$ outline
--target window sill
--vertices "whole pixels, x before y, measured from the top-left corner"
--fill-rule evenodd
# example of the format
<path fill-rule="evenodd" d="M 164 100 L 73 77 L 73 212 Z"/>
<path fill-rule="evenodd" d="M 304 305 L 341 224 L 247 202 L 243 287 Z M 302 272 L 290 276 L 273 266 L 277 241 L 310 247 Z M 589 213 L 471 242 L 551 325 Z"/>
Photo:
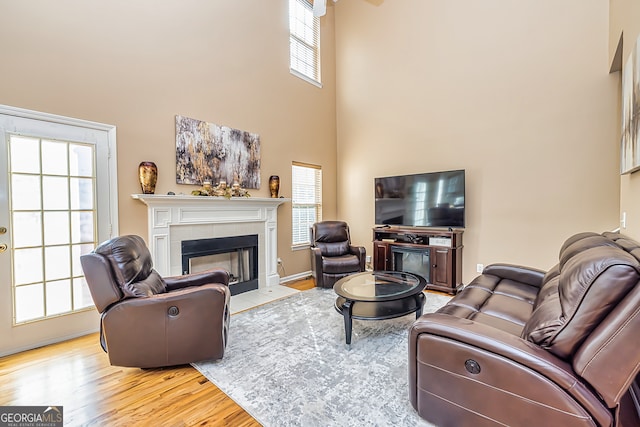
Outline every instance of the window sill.
<path fill-rule="evenodd" d="M 310 244 L 303 244 L 301 245 L 292 245 L 291 248 L 292 251 L 307 250 L 310 248 Z"/>
<path fill-rule="evenodd" d="M 322 83 L 309 77 L 304 74 L 297 71 L 293 69 L 290 69 L 290 73 L 295 76 L 319 88 L 323 87 Z"/>

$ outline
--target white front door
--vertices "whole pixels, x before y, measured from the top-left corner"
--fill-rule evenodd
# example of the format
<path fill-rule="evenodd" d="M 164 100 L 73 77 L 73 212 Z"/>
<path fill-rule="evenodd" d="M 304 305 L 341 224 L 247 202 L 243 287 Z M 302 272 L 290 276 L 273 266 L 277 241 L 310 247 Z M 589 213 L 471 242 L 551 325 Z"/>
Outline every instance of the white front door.
<path fill-rule="evenodd" d="M 79 257 L 117 232 L 117 209 L 115 179 L 115 159 L 109 156 L 115 145 L 115 129 L 110 126 L 0 106 L 0 194 L 0 356 L 40 346 L 96 331 L 99 327 L 99 316 L 93 305 L 83 274 Z"/>

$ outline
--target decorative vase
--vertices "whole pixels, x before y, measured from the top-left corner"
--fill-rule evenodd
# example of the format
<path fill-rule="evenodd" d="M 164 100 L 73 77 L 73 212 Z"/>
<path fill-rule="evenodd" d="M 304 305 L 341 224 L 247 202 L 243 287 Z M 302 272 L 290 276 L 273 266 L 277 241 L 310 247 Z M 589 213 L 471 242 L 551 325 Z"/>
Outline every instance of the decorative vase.
<path fill-rule="evenodd" d="M 139 166 L 139 179 L 143 195 L 144 194 L 154 194 L 157 181 L 157 167 L 154 162 L 142 161 Z"/>
<path fill-rule="evenodd" d="M 271 198 L 277 198 L 279 192 L 280 180 L 279 176 L 275 175 L 271 175 L 269 179 L 269 186 Z"/>

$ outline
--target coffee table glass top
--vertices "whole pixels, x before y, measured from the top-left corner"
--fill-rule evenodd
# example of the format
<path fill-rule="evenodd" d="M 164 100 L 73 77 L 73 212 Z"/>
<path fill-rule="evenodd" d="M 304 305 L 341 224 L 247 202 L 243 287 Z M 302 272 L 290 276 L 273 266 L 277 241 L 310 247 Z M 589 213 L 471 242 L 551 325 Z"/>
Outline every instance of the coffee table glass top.
<path fill-rule="evenodd" d="M 426 286 L 426 281 L 422 277 L 409 273 L 393 271 L 374 271 L 355 274 L 346 277 L 338 281 L 334 286 L 334 290 L 337 295 L 352 301 L 379 301 L 394 300 L 414 295 L 424 290 Z"/>

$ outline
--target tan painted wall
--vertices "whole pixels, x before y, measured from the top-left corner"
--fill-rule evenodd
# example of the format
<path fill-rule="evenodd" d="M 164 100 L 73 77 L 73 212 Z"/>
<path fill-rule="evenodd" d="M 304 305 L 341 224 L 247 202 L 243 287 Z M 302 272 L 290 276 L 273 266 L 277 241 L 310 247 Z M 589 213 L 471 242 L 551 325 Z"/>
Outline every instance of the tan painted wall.
<path fill-rule="evenodd" d="M 268 177 L 274 173 L 281 177 L 281 195 L 291 196 L 291 161 L 299 161 L 322 165 L 324 172 L 324 210 L 327 217 L 335 216 L 336 161 L 335 76 L 333 29 L 333 6 L 322 22 L 323 90 L 289 74 L 288 0 L 236 0 L 230 1 L 190 0 L 167 2 L 151 0 L 116 0 L 105 2 L 78 0 L 37 0 L 26 2 L 0 0 L 0 64 L 0 103 L 13 106 L 117 125 L 120 233 L 147 234 L 146 206 L 130 198 L 131 193 L 140 193 L 136 168 L 142 160 L 154 161 L 160 170 L 156 194 L 171 191 L 189 193 L 195 186 L 176 185 L 175 180 L 175 115 L 179 114 L 260 134 L 262 161 L 260 190 L 252 192 L 254 196 L 269 197 Z M 287 276 L 310 269 L 308 251 L 291 252 L 290 207 L 288 203 L 279 208 L 278 255 L 283 258 Z"/>
<path fill-rule="evenodd" d="M 610 28 L 609 37 L 610 59 L 612 59 L 621 35 L 623 35 L 623 48 L 622 63 L 623 67 L 636 45 L 640 32 L 640 3 L 632 0 L 610 0 Z M 626 228 L 622 232 L 640 240 L 640 199 L 638 195 L 640 191 L 640 172 L 621 175 L 620 214 L 626 213 Z M 618 104 L 617 118 L 619 124 L 621 119 L 621 108 Z M 620 126 L 618 126 L 617 140 L 620 140 Z M 620 72 L 615 74 L 620 78 Z"/>
<path fill-rule="evenodd" d="M 476 263 L 513 262 L 546 269 L 555 264 L 560 244 L 574 232 L 611 230 L 618 226 L 619 197 L 618 96 L 618 76 L 609 74 L 608 31 L 608 0 L 559 0 L 485 1 L 463 0 L 343 0 L 335 5 L 338 139 L 338 216 L 351 223 L 353 241 L 366 245 L 371 254 L 374 177 L 462 168 L 467 170 L 467 227 L 464 234 L 463 279 L 466 284 L 475 276 Z"/>
<path fill-rule="evenodd" d="M 516 2 L 459 0 L 340 0 L 322 20 L 323 90 L 318 89 L 288 74 L 288 45 L 287 0 L 263 1 L 259 0 L 159 2 L 149 0 L 98 2 L 71 0 L 17 2 L 0 0 L 0 16 L 7 17 L 0 28 L 1 74 L 0 103 L 117 125 L 121 233 L 146 233 L 145 207 L 129 197 L 139 191 L 136 175 L 138 162 L 153 159 L 160 168 L 158 192 L 189 192 L 193 187 L 174 184 L 174 115 L 180 114 L 261 134 L 263 188 L 253 194 L 266 197 L 268 175 L 281 175 L 281 195 L 290 195 L 290 163 L 295 160 L 324 166 L 324 217 L 349 220 L 355 241 L 366 244 L 370 253 L 373 218 L 373 177 L 378 176 L 458 168 L 467 169 L 467 228 L 465 232 L 464 277 L 466 283 L 475 275 L 475 263 L 516 262 L 546 268 L 554 261 L 560 242 L 574 231 L 615 229 L 619 211 L 637 174 L 622 180 L 623 202 L 619 203 L 618 146 L 618 75 L 609 75 L 608 8 L 607 0 L 529 0 Z M 308 251 L 290 251 L 290 204 L 280 207 L 279 252 L 289 276 L 309 269 Z M 334 58 L 334 12 L 337 40 Z"/>

